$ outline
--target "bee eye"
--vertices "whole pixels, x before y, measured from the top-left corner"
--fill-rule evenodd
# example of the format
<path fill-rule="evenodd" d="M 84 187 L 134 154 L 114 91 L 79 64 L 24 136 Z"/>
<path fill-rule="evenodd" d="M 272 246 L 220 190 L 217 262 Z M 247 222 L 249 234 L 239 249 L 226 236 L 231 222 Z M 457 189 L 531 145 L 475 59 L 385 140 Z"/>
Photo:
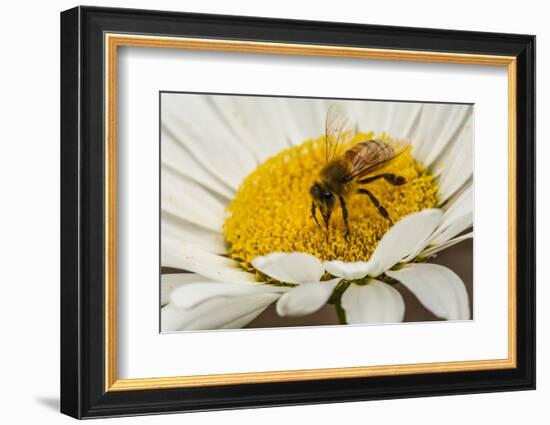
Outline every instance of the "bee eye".
<path fill-rule="evenodd" d="M 322 198 L 328 199 L 326 198 L 330 198 L 332 197 L 332 193 L 327 191 L 324 191 L 322 196 L 324 197 Z"/>
<path fill-rule="evenodd" d="M 310 189 L 310 194 L 314 197 L 320 197 L 320 189 L 317 183 L 313 184 Z"/>
<path fill-rule="evenodd" d="M 325 203 L 331 203 L 334 197 L 333 193 L 320 185 L 319 183 L 315 183 L 310 189 L 310 193 L 313 198 L 324 202 Z"/>

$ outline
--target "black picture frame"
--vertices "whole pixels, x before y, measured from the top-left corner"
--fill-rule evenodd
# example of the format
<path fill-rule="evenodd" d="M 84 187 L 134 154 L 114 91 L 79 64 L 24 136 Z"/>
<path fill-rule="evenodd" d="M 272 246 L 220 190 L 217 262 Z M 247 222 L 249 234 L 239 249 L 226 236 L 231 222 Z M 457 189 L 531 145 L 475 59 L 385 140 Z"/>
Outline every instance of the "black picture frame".
<path fill-rule="evenodd" d="M 535 389 L 535 36 L 526 35 L 443 30 L 245 17 L 89 7 L 77 7 L 61 13 L 61 412 L 76 418 L 82 418 L 255 407 L 321 403 Z M 516 245 L 517 295 L 517 367 L 511 369 L 285 382 L 130 391 L 105 391 L 105 325 L 104 321 L 105 221 L 104 209 L 105 171 L 103 138 L 104 134 L 104 36 L 106 32 L 143 34 L 322 45 L 514 56 L 517 62 L 517 138 L 516 167 L 517 241 Z"/>

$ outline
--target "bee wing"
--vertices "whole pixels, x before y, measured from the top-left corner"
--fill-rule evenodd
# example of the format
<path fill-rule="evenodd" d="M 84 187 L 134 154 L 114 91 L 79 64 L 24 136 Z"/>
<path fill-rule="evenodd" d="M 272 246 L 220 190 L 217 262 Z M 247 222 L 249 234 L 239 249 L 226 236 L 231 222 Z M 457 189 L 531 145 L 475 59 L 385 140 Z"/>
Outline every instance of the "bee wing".
<path fill-rule="evenodd" d="M 383 166 L 402 153 L 409 147 L 410 143 L 401 141 L 397 142 L 390 142 L 379 140 L 370 140 L 357 143 L 344 153 L 350 165 L 350 173 L 347 177 L 348 181 L 358 178 L 370 173 Z"/>
<path fill-rule="evenodd" d="M 355 133 L 354 128 L 354 123 L 344 108 L 338 104 L 332 104 L 328 109 L 325 122 L 325 146 L 326 162 L 327 162 L 336 156 L 340 148 L 350 142 Z"/>

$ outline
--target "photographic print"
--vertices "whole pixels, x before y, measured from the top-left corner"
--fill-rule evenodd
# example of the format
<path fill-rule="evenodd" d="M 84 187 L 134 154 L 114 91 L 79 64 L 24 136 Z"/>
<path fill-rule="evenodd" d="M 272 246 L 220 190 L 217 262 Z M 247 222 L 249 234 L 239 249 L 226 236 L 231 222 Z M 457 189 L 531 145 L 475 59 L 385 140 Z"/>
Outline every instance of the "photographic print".
<path fill-rule="evenodd" d="M 359 401 L 534 389 L 536 365 L 535 265 L 535 37 L 531 35 L 387 26 L 80 6 L 61 13 L 61 340 L 60 411 L 73 417 L 84 418 Z"/>
<path fill-rule="evenodd" d="M 304 326 L 378 324 L 472 319 L 473 285 L 473 105 L 464 104 L 237 95 L 172 92 L 160 92 L 160 251 L 161 332 Z"/>

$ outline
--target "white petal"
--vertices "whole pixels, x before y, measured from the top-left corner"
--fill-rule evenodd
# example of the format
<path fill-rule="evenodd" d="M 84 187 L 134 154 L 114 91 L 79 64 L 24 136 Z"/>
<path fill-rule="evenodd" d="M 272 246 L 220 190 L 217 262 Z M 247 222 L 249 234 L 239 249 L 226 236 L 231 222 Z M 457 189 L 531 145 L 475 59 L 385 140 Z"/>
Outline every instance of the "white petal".
<path fill-rule="evenodd" d="M 280 113 L 285 124 L 285 128 L 290 146 L 298 145 L 309 139 L 314 139 L 324 135 L 325 128 L 324 124 L 327 111 L 329 106 L 333 102 L 322 99 L 287 99 L 279 98 L 277 101 Z"/>
<path fill-rule="evenodd" d="M 286 130 L 289 125 L 283 118 L 278 107 L 278 99 L 263 97 L 241 96 L 211 96 L 212 100 L 217 109 L 219 115 L 229 126 L 239 140 L 254 154 L 256 161 L 260 163 L 284 149 L 289 147 Z"/>
<path fill-rule="evenodd" d="M 410 139 L 414 144 L 414 140 L 410 138 L 412 130 L 418 120 L 421 110 L 421 104 L 415 103 L 370 101 L 364 102 L 357 102 L 356 109 L 356 117 L 360 130 L 364 132 L 374 131 L 378 135 L 384 132 L 388 134 L 393 138 L 402 139 Z"/>
<path fill-rule="evenodd" d="M 328 281 L 318 282 L 309 282 L 303 283 L 285 293 L 279 300 L 276 305 L 277 313 L 281 316 L 301 316 L 313 313 L 321 308 L 329 299 L 335 287 L 341 280 L 339 277 Z"/>
<path fill-rule="evenodd" d="M 430 247 L 421 252 L 421 257 L 429 257 L 443 250 L 451 247 L 465 240 L 473 237 L 473 231 L 463 235 L 449 240 L 441 244 Z"/>
<path fill-rule="evenodd" d="M 325 270 L 333 276 L 340 277 L 346 280 L 351 280 L 360 279 L 367 276 L 372 266 L 372 263 L 362 261 L 354 262 L 345 262 L 338 260 L 334 260 L 332 261 L 328 261 L 323 263 Z"/>
<path fill-rule="evenodd" d="M 160 316 L 161 330 L 163 332 L 168 332 L 180 330 L 184 326 L 186 318 L 185 311 L 168 304 L 161 309 L 161 318 Z"/>
<path fill-rule="evenodd" d="M 404 302 L 399 292 L 389 285 L 377 280 L 373 279 L 366 285 L 361 285 L 351 284 L 342 296 L 341 304 L 346 314 L 346 320 L 348 324 L 379 323 L 391 323 L 400 322 L 404 319 L 405 306 Z"/>
<path fill-rule="evenodd" d="M 472 226 L 473 222 L 473 184 L 466 188 L 445 211 L 441 223 L 430 239 L 430 245 L 437 245 L 443 243 Z"/>
<path fill-rule="evenodd" d="M 164 211 L 161 214 L 161 244 L 164 244 L 167 239 L 174 239 L 183 242 L 189 242 L 195 244 L 208 252 L 219 254 L 225 254 L 227 251 L 226 243 L 221 232 L 211 230 L 178 217 L 172 215 Z"/>
<path fill-rule="evenodd" d="M 437 316 L 449 320 L 468 320 L 470 317 L 470 310 L 468 296 L 466 289 L 460 277 L 451 270 L 441 265 L 431 264 L 409 264 L 404 266 L 398 270 L 385 272 L 387 275 L 399 281 L 410 290 L 427 309 L 433 312 Z"/>
<path fill-rule="evenodd" d="M 193 273 L 173 273 L 169 274 L 161 274 L 161 305 L 166 305 L 170 300 L 170 296 L 173 291 L 178 288 L 184 285 L 195 282 L 202 281 L 208 281 L 208 279 Z"/>
<path fill-rule="evenodd" d="M 236 317 L 232 320 L 228 322 L 226 321 L 222 326 L 221 324 L 220 329 L 239 329 L 247 325 L 262 313 L 275 299 L 273 299 L 268 295 L 264 297 L 266 299 L 257 300 L 259 308 L 243 314 L 235 315 Z M 213 320 L 210 317 L 209 320 Z"/>
<path fill-rule="evenodd" d="M 220 297 L 229 298 L 264 293 L 279 294 L 287 291 L 291 288 L 283 287 L 278 287 L 266 284 L 252 283 L 235 283 L 217 282 L 202 278 L 204 279 L 187 284 L 176 289 L 171 294 L 170 299 L 170 303 L 179 308 L 191 309 L 210 299 Z"/>
<path fill-rule="evenodd" d="M 411 140 L 415 141 L 412 152 L 416 159 L 420 161 L 424 166 L 429 167 L 445 148 L 453 142 L 461 128 L 472 113 L 472 107 L 468 105 L 436 104 L 422 104 L 422 111 L 417 125 L 411 135 Z"/>
<path fill-rule="evenodd" d="M 171 304 L 163 308 L 161 315 L 161 326 L 163 331 L 190 330 L 226 329 L 235 328 L 239 328 L 247 324 L 260 314 L 273 302 L 280 296 L 277 294 L 262 293 L 235 297 L 218 297 L 210 299 L 189 310 L 185 309 L 177 308 Z"/>
<path fill-rule="evenodd" d="M 473 152 L 474 148 L 473 131 L 473 125 L 469 121 L 461 128 L 460 133 L 453 145 L 443 153 L 433 166 L 433 171 L 435 175 L 439 176 L 438 182 L 439 186 L 440 202 L 446 201 L 472 178 L 473 172 Z"/>
<path fill-rule="evenodd" d="M 240 328 L 248 323 L 264 311 L 268 306 L 279 298 L 279 294 L 266 294 L 257 294 L 240 297 L 235 297 L 209 300 L 193 310 L 194 314 L 192 319 L 185 326 L 184 330 L 217 329 L 229 329 Z"/>
<path fill-rule="evenodd" d="M 369 271 L 369 276 L 376 277 L 392 267 L 397 263 L 408 256 L 413 256 L 420 252 L 426 244 L 429 238 L 441 220 L 442 212 L 437 209 L 426 209 L 422 211 L 408 215 L 394 224 L 381 239 L 370 259 L 371 267 Z"/>
<path fill-rule="evenodd" d="M 165 165 L 161 167 L 162 190 L 161 191 L 161 209 L 163 211 L 214 231 L 220 232 L 222 228 L 224 220 L 224 209 L 226 205 L 218 198 L 199 184 L 194 181 L 187 178 Z"/>
<path fill-rule="evenodd" d="M 211 279 L 218 281 L 236 283 L 249 283 L 256 282 L 255 276 L 238 268 L 237 262 L 227 258 L 206 252 L 198 246 L 185 242 L 178 241 L 171 238 L 164 238 L 162 247 L 161 260 L 162 266 L 171 267 L 194 272 Z"/>
<path fill-rule="evenodd" d="M 167 129 L 163 128 L 161 136 L 161 159 L 162 163 L 176 170 L 188 178 L 204 185 L 218 194 L 229 200 L 233 198 L 235 192 L 223 181 L 221 181 L 209 172 L 204 167 L 200 165 L 186 146 L 175 139 Z M 181 190 L 176 193 L 181 196 L 186 195 Z"/>
<path fill-rule="evenodd" d="M 163 94 L 162 99 L 162 114 L 163 126 L 181 143 L 187 147 L 197 161 L 211 174 L 221 181 L 227 182 L 233 189 L 237 189 L 242 179 L 256 167 L 257 163 L 252 153 L 233 133 L 228 123 L 220 119 L 214 106 L 209 96 L 188 94 Z"/>
<path fill-rule="evenodd" d="M 260 256 L 253 259 L 251 263 L 257 270 L 270 277 L 279 281 L 284 282 L 298 284 L 305 282 L 312 282 L 319 281 L 324 274 L 324 270 L 321 261 L 311 254 L 295 252 L 297 253 L 272 253 L 265 256 Z"/>

